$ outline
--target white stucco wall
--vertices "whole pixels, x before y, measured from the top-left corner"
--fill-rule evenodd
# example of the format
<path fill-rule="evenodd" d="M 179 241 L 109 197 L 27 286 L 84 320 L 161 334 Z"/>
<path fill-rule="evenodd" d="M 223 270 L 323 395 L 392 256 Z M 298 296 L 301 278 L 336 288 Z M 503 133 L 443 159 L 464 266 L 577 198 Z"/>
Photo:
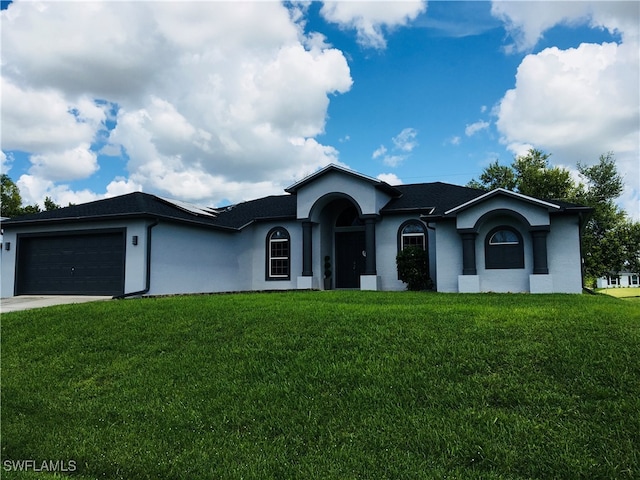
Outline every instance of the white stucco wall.
<path fill-rule="evenodd" d="M 523 224 L 512 217 L 502 216 L 497 216 L 489 219 L 479 228 L 476 240 L 476 267 L 480 282 L 480 290 L 484 292 L 497 292 L 504 293 L 529 292 L 529 277 L 533 270 L 533 260 L 532 241 L 528 226 Z M 485 269 L 485 238 L 493 228 L 504 225 L 508 225 L 516 229 L 522 237 L 524 245 L 524 268 L 512 269 Z"/>
<path fill-rule="evenodd" d="M 399 280 L 397 272 L 396 258 L 398 251 L 398 232 L 401 225 L 408 220 L 420 220 L 418 215 L 395 215 L 382 218 L 376 225 L 376 234 L 377 272 L 379 279 L 379 290 L 406 290 L 406 284 Z M 428 238 L 430 276 L 435 282 L 436 249 L 435 248 L 435 231 L 428 229 L 425 224 L 425 228 Z"/>
<path fill-rule="evenodd" d="M 480 217 L 488 213 L 501 209 L 511 210 L 517 212 L 526 218 L 530 225 L 549 225 L 549 215 L 547 207 L 540 206 L 516 199 L 512 197 L 498 195 L 485 201 L 471 207 L 461 212 L 457 216 L 457 228 L 462 229 L 473 228 Z"/>
<path fill-rule="evenodd" d="M 247 260 L 243 256 L 246 249 L 246 238 L 236 233 L 228 233 L 217 230 L 198 228 L 161 221 L 152 231 L 151 263 L 151 281 L 149 295 L 180 293 L 201 293 L 246 290 L 250 289 L 250 270 L 246 268 Z"/>
<path fill-rule="evenodd" d="M 462 241 L 460 236 L 457 232 L 455 222 L 453 221 L 441 221 L 436 224 L 435 241 L 437 246 L 436 253 L 436 266 L 435 264 L 437 292 L 458 292 L 458 277 L 462 272 L 463 267 L 462 258 Z"/>
<path fill-rule="evenodd" d="M 579 237 L 579 228 L 577 216 L 556 216 L 551 218 L 551 230 L 547 238 L 547 246 L 549 273 L 552 277 L 554 293 L 582 293 L 581 261 Z"/>
<path fill-rule="evenodd" d="M 299 189 L 297 193 L 297 218 L 301 219 L 308 218 L 314 213 L 319 214 L 323 205 L 319 205 L 312 213 L 312 208 L 318 200 L 326 195 L 332 195 L 339 193 L 349 196 L 357 202 L 363 214 L 375 214 L 389 201 L 391 197 L 378 189 L 364 179 L 359 179 L 350 175 L 334 171 L 325 174 Z"/>
<path fill-rule="evenodd" d="M 248 288 L 252 290 L 283 290 L 296 288 L 296 280 L 302 271 L 302 230 L 301 223 L 296 221 L 287 221 L 289 222 L 257 223 L 244 229 L 240 235 L 247 236 L 247 247 L 243 255 L 247 255 L 248 269 L 251 273 L 250 285 Z M 267 234 L 273 227 L 282 227 L 288 231 L 290 238 L 290 274 L 290 280 L 266 280 L 267 256 Z M 314 275 L 317 273 L 314 268 Z"/>

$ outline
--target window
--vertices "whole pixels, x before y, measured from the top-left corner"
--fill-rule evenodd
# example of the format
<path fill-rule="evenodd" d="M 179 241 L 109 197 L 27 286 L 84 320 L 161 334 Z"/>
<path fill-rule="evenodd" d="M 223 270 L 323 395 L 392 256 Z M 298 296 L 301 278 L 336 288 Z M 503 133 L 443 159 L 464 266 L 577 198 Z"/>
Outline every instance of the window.
<path fill-rule="evenodd" d="M 399 245 L 398 251 L 403 250 L 408 247 L 418 247 L 426 251 L 426 237 L 425 228 L 423 224 L 417 221 L 409 221 L 401 225 L 399 232 Z"/>
<path fill-rule="evenodd" d="M 520 233 L 512 227 L 504 226 L 500 226 L 490 231 L 487 235 L 485 241 L 485 268 L 490 269 L 517 269 L 524 268 L 524 249 L 522 237 Z"/>
<path fill-rule="evenodd" d="M 639 276 L 637 275 L 632 275 L 630 284 L 635 286 L 639 285 Z"/>
<path fill-rule="evenodd" d="M 619 286 L 620 284 L 620 277 L 618 276 L 608 276 L 608 285 L 611 286 Z"/>
<path fill-rule="evenodd" d="M 286 229 L 278 227 L 271 230 L 267 235 L 267 247 L 266 245 L 267 255 L 266 280 L 290 280 L 290 238 Z"/>

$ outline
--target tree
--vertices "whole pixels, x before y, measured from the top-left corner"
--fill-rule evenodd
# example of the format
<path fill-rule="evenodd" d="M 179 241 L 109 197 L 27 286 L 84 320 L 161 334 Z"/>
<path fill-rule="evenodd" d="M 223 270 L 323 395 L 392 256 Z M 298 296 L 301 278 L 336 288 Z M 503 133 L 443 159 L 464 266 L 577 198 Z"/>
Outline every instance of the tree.
<path fill-rule="evenodd" d="M 499 188 L 503 188 L 509 190 L 515 190 L 517 185 L 516 178 L 514 171 L 511 167 L 500 165 L 497 159 L 496 161 L 488 166 L 482 173 L 479 181 L 473 180 L 466 186 L 489 191 Z"/>
<path fill-rule="evenodd" d="M 1 201 L 0 208 L 2 217 L 13 217 L 26 214 L 38 213 L 42 211 L 38 204 L 28 205 L 22 205 L 23 201 L 19 189 L 7 174 L 0 175 L 0 185 Z M 55 203 L 51 198 L 47 196 L 44 201 L 45 212 L 61 208 L 61 206 Z"/>
<path fill-rule="evenodd" d="M 61 208 L 61 206 L 55 203 L 51 198 L 47 196 L 44 201 L 44 203 L 45 211 L 49 211 L 54 210 Z"/>
<path fill-rule="evenodd" d="M 0 177 L 0 215 L 3 217 L 13 217 L 22 213 L 21 207 L 22 203 L 22 200 L 19 189 L 7 174 L 2 174 Z"/>
<path fill-rule="evenodd" d="M 502 188 L 542 199 L 566 199 L 573 195 L 576 187 L 568 170 L 560 167 L 552 167 L 549 162 L 550 155 L 535 149 L 530 149 L 526 155 L 518 156 L 510 166 L 500 166 L 497 160 L 484 170 L 478 180 L 473 180 L 466 185 L 473 188 L 478 188 L 489 191 L 498 188 Z"/>
<path fill-rule="evenodd" d="M 585 227 L 583 234 L 583 249 L 585 256 L 585 275 L 591 285 L 595 284 L 595 279 L 625 270 L 636 272 L 640 271 L 640 224 L 630 221 L 625 212 L 614 203 L 623 190 L 623 177 L 618 173 L 613 153 L 608 153 L 600 156 L 598 163 L 589 167 L 579 163 L 578 169 L 585 184 L 578 187 L 574 201 L 593 208 L 593 213 Z"/>

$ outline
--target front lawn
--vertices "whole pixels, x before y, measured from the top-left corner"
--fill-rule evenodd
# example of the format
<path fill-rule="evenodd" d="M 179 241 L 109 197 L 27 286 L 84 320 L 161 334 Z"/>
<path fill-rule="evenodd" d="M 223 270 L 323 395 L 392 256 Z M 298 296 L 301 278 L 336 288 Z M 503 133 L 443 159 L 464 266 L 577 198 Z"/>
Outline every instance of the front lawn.
<path fill-rule="evenodd" d="M 476 295 L 335 291 L 217 295 L 128 300 L 64 306 L 3 315 L 1 328 L 2 478 L 149 479 L 291 479 L 417 479 L 640 478 L 640 304 L 599 295 Z M 30 458 L 40 468 L 42 462 L 65 462 L 75 468 L 64 473 L 17 472 L 19 462 Z"/>
<path fill-rule="evenodd" d="M 606 294 L 618 298 L 629 298 L 640 297 L 640 288 L 636 287 L 623 287 L 619 288 L 615 288 L 597 289 L 598 293 Z"/>

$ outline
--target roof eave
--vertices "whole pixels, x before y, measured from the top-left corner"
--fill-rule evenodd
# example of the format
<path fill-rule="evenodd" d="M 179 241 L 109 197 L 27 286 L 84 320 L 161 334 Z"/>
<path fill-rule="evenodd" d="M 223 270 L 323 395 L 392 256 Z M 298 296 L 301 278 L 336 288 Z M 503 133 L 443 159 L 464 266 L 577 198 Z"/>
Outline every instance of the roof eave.
<path fill-rule="evenodd" d="M 546 201 L 501 188 L 498 188 L 470 200 L 449 210 L 444 212 L 444 215 L 454 214 L 469 208 L 474 205 L 499 195 L 503 195 L 509 197 L 518 199 L 525 202 L 545 207 L 551 210 L 562 210 L 560 206 Z"/>
<path fill-rule="evenodd" d="M 107 215 L 98 215 L 75 217 L 63 217 L 43 219 L 31 219 L 22 221 L 18 220 L 11 222 L 3 222 L 2 228 L 16 228 L 49 224 L 55 225 L 59 225 L 67 223 L 75 223 L 109 221 L 120 220 L 143 219 L 162 219 L 174 222 L 221 230 L 231 232 L 239 231 L 238 228 L 228 226 L 212 224 L 212 223 L 195 220 L 191 220 L 165 215 L 159 215 L 148 212 L 136 212 L 132 213 Z"/>

